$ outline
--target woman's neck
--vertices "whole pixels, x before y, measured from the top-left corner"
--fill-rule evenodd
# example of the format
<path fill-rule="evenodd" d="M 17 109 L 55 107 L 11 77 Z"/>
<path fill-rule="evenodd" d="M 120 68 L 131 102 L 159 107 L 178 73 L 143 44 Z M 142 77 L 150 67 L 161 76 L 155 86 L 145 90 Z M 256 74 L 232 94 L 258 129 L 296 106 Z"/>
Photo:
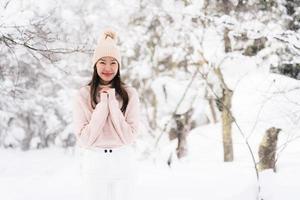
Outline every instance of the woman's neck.
<path fill-rule="evenodd" d="M 112 88 L 112 83 L 105 84 L 101 84 L 100 82 L 99 87 L 101 88 L 105 87 L 109 87 Z"/>
<path fill-rule="evenodd" d="M 112 85 L 112 81 L 106 81 L 100 80 L 100 81 L 99 85 L 104 86 L 111 86 Z"/>

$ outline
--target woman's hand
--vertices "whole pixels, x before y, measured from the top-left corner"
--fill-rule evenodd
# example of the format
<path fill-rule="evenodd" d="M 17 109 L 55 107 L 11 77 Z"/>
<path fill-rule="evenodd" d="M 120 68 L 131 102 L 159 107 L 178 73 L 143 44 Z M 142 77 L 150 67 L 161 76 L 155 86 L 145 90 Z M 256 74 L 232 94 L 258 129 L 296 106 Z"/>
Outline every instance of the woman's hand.
<path fill-rule="evenodd" d="M 100 94 L 101 92 L 108 93 L 108 90 L 112 89 L 109 87 L 104 87 L 100 89 Z"/>

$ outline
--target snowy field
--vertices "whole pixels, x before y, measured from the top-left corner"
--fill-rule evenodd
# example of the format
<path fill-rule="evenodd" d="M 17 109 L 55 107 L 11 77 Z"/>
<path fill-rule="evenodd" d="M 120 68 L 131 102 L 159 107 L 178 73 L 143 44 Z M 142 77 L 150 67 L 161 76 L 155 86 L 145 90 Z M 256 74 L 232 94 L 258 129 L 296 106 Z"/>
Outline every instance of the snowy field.
<path fill-rule="evenodd" d="M 234 162 L 230 163 L 222 163 L 222 144 L 218 134 L 218 125 L 211 125 L 196 129 L 191 132 L 188 138 L 189 150 L 189 156 L 179 162 L 174 160 L 174 165 L 170 168 L 159 159 L 155 162 L 148 160 L 139 162 L 140 171 L 137 192 L 137 199 L 150 200 L 197 200 L 201 199 L 214 200 L 252 200 L 256 199 L 257 184 L 255 172 L 248 153 L 238 134 L 234 135 L 234 150 L 236 153 Z M 51 200 L 80 200 L 80 180 L 79 171 L 78 150 L 73 154 L 62 149 L 56 148 L 50 148 L 42 150 L 33 150 L 28 152 L 24 152 L 17 150 L 0 149 L 0 177 L 1 199 L 10 200 Z M 278 172 L 275 174 L 267 171 L 261 174 L 262 190 L 265 196 L 264 200 L 300 200 L 300 186 L 299 182 L 300 178 L 300 163 L 299 159 L 300 151 L 300 143 L 296 141 L 286 148 L 278 161 Z"/>

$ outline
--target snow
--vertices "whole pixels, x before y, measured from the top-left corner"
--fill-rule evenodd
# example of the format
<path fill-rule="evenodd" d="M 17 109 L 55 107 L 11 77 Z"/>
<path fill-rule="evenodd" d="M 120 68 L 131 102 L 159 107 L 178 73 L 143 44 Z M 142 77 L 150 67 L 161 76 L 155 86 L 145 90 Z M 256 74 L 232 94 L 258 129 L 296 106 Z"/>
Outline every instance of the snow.
<path fill-rule="evenodd" d="M 153 81 L 152 84 L 152 88 L 155 93 L 156 97 L 161 100 L 157 102 L 157 106 L 159 109 L 162 116 L 175 110 L 175 109 L 177 105 L 180 101 L 182 96 L 185 91 L 190 80 L 180 80 L 169 77 L 168 76 L 164 77 L 161 76 Z M 193 104 L 194 96 L 195 98 L 199 89 L 192 86 L 188 89 L 186 96 L 178 108 L 177 114 L 178 112 L 178 114 L 186 112 Z M 199 101 L 201 101 L 202 100 L 198 98 L 196 103 L 199 107 Z M 167 93 L 164 93 L 164 89 L 165 91 Z"/>
<path fill-rule="evenodd" d="M 300 85 L 299 81 L 276 74 L 267 74 L 263 72 L 253 71 L 243 78 L 239 83 L 235 90 L 232 102 L 233 106 L 232 110 L 240 127 L 247 133 L 255 132 L 262 133 L 269 127 L 274 126 L 281 128 L 287 134 L 294 134 L 299 130 L 300 112 L 300 107 L 298 102 L 300 102 L 300 94 L 298 89 Z"/>
<path fill-rule="evenodd" d="M 222 160 L 222 144 L 219 138 L 218 128 L 219 124 L 206 126 L 193 130 L 188 138 L 189 148 L 189 156 L 180 161 L 175 161 L 171 168 L 166 165 L 164 158 L 154 162 L 150 160 L 140 160 L 139 165 L 140 173 L 137 188 L 137 199 L 186 200 L 208 199 L 213 200 L 251 200 L 256 198 L 257 184 L 255 174 L 252 163 L 245 159 L 238 158 L 233 162 L 225 164 Z M 18 150 L 0 149 L 0 175 L 1 199 L 11 200 L 34 199 L 69 199 L 80 200 L 79 154 L 76 148 L 73 155 L 71 149 L 67 151 L 52 146 L 51 148 L 39 150 L 32 150 L 29 152 L 23 152 Z M 282 160 L 279 164 L 279 168 L 276 174 L 272 172 L 268 171 L 261 173 L 262 193 L 267 197 L 266 200 L 280 200 L 284 199 L 295 200 L 299 199 L 300 195 L 297 185 L 300 175 L 299 171 L 300 161 L 295 160 L 291 163 Z M 236 152 L 244 152 L 243 157 L 249 157 L 248 153 L 243 150 L 245 144 L 239 143 L 235 143 L 234 148 Z M 299 141 L 298 146 L 294 146 L 295 150 L 299 153 Z"/>

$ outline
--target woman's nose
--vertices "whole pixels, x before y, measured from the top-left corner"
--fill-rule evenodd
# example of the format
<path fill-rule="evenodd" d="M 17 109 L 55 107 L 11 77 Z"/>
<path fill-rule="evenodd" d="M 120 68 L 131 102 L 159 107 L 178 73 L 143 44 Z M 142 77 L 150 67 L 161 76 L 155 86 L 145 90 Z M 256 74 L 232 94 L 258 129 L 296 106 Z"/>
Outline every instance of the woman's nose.
<path fill-rule="evenodd" d="M 109 70 L 111 70 L 111 65 L 110 64 L 106 64 L 104 69 Z"/>

